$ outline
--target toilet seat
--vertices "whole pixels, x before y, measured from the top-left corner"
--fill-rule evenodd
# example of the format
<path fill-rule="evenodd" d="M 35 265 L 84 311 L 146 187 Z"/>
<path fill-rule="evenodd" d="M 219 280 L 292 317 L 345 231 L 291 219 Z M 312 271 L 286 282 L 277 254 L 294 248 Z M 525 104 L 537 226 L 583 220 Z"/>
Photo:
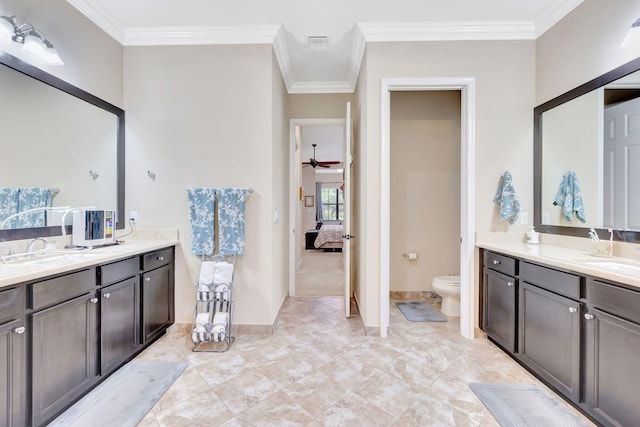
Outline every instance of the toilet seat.
<path fill-rule="evenodd" d="M 440 276 L 434 277 L 432 284 L 434 285 L 451 286 L 455 286 L 460 287 L 460 276 L 456 275 L 449 275 L 445 276 Z"/>
<path fill-rule="evenodd" d="M 433 278 L 432 287 L 435 292 L 442 297 L 441 312 L 447 316 L 456 317 L 460 316 L 460 275 L 448 275 L 446 276 L 438 276 Z"/>

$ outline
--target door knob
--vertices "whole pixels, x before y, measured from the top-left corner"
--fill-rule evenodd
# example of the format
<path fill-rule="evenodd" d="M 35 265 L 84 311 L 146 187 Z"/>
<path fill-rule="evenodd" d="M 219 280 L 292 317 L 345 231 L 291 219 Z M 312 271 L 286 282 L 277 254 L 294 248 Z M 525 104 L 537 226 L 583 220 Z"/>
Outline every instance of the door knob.
<path fill-rule="evenodd" d="M 510 287 L 514 286 L 514 283 L 512 282 L 507 282 L 507 286 Z"/>
<path fill-rule="evenodd" d="M 586 313 L 588 314 L 584 314 L 584 318 L 587 320 L 591 320 L 594 319 L 594 315 L 590 314 Z"/>
<path fill-rule="evenodd" d="M 569 307 L 569 311 L 570 313 L 574 313 L 577 312 L 577 308 L 573 307 Z"/>
<path fill-rule="evenodd" d="M 144 280 L 148 282 L 152 280 L 151 279 L 150 277 L 145 277 Z"/>
<path fill-rule="evenodd" d="M 105 293 L 104 295 L 103 293 L 103 298 L 108 299 L 110 298 L 110 293 Z"/>
<path fill-rule="evenodd" d="M 495 265 L 499 265 L 501 262 L 498 260 L 493 260 L 493 264 Z"/>
<path fill-rule="evenodd" d="M 17 334 L 24 334 L 24 333 L 26 330 L 27 329 L 23 326 L 19 327 L 17 327 L 13 329 L 13 332 Z"/>
<path fill-rule="evenodd" d="M 99 298 L 92 298 L 88 301 L 93 304 L 97 304 L 99 300 L 97 299 Z"/>

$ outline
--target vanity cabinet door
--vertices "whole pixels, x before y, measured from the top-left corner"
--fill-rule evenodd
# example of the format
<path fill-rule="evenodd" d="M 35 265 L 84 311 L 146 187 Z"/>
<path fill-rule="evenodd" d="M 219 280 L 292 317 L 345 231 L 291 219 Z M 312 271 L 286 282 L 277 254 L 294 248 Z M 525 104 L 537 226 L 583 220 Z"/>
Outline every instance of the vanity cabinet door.
<path fill-rule="evenodd" d="M 519 295 L 519 357 L 525 365 L 533 370 L 557 390 L 576 402 L 579 402 L 580 360 L 580 331 L 582 307 L 581 303 L 545 290 L 525 282 L 520 282 Z"/>
<path fill-rule="evenodd" d="M 585 316 L 586 338 L 586 356 L 585 395 L 587 404 L 591 413 L 604 425 L 617 426 L 640 426 L 640 407 L 637 400 L 637 390 L 640 383 L 640 370 L 636 369 L 640 352 L 640 325 L 595 309 L 591 309 Z"/>
<path fill-rule="evenodd" d="M 25 381 L 26 357 L 25 349 L 26 341 L 25 324 L 24 319 L 17 319 L 0 324 L 0 366 L 4 369 L 0 370 L 0 425 L 10 427 L 20 427 L 26 425 L 26 385 Z"/>
<path fill-rule="evenodd" d="M 32 315 L 32 425 L 39 426 L 50 421 L 95 383 L 97 377 L 98 338 L 97 321 L 97 309 L 99 300 L 94 293 L 80 296 Z"/>
<path fill-rule="evenodd" d="M 516 350 L 515 346 L 516 342 L 516 287 L 514 278 L 492 270 L 485 267 L 483 286 L 484 286 L 483 329 L 487 335 L 506 350 L 512 353 Z"/>
<path fill-rule="evenodd" d="M 101 305 L 100 309 L 101 327 L 101 372 L 103 376 L 120 366 L 124 362 L 136 351 L 140 343 L 139 314 L 140 297 L 139 292 L 139 277 L 137 276 L 112 285 L 102 288 L 100 292 Z"/>
<path fill-rule="evenodd" d="M 150 271 L 142 275 L 142 319 L 143 343 L 150 341 L 163 334 L 167 327 L 171 325 L 174 321 L 174 283 L 173 264 Z"/>

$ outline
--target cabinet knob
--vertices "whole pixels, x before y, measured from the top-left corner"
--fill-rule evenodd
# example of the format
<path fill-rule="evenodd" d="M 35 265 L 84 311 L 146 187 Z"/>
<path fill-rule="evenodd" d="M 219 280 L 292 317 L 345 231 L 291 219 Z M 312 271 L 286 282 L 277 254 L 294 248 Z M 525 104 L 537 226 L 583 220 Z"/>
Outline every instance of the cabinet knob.
<path fill-rule="evenodd" d="M 110 298 L 110 293 L 105 293 L 104 295 L 103 293 L 103 298 L 108 299 Z"/>
<path fill-rule="evenodd" d="M 157 259 L 159 261 L 163 261 L 164 259 L 164 257 L 162 256 L 158 256 Z"/>
<path fill-rule="evenodd" d="M 507 282 L 507 286 L 510 287 L 514 286 L 514 283 L 512 282 Z"/>
<path fill-rule="evenodd" d="M 571 313 L 575 313 L 577 312 L 577 308 L 575 307 L 569 307 L 569 312 Z"/>
<path fill-rule="evenodd" d="M 150 277 L 145 277 L 144 280 L 148 282 L 152 280 L 151 279 Z"/>
<path fill-rule="evenodd" d="M 23 326 L 19 327 L 17 327 L 13 329 L 13 332 L 16 334 L 20 334 L 18 335 L 24 334 L 24 333 L 26 330 L 27 329 Z"/>
<path fill-rule="evenodd" d="M 591 320 L 594 319 L 594 315 L 590 314 L 586 313 L 588 314 L 584 314 L 584 318 L 587 320 Z"/>
<path fill-rule="evenodd" d="M 97 299 L 99 298 L 92 298 L 88 301 L 93 304 L 97 304 L 99 300 Z"/>
<path fill-rule="evenodd" d="M 493 260 L 493 264 L 496 265 L 498 265 L 502 262 L 498 260 L 497 260 Z"/>

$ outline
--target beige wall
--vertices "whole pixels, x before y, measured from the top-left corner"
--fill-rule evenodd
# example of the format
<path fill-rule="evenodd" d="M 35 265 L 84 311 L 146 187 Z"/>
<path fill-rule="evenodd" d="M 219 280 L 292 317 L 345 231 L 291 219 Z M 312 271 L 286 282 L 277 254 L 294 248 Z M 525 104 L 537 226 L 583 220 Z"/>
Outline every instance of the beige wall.
<path fill-rule="evenodd" d="M 390 291 L 420 291 L 431 290 L 432 277 L 460 273 L 460 199 L 461 107 L 459 91 L 423 91 L 419 92 L 392 92 L 390 99 L 390 177 L 391 181 L 390 244 Z M 402 255 L 408 252 L 418 253 L 418 260 L 407 260 Z"/>
<path fill-rule="evenodd" d="M 536 101 L 540 104 L 582 84 L 639 56 L 638 47 L 620 48 L 628 29 L 634 21 L 640 17 L 640 3 L 636 0 L 617 0 L 613 1 L 593 0 L 584 0 L 584 2 L 557 24 L 536 40 Z"/>
<path fill-rule="evenodd" d="M 79 12 L 65 0 L 0 0 L 0 15 L 16 15 L 19 24 L 29 22 L 44 33 L 53 44 L 64 62 L 64 66 L 55 66 L 32 63 L 40 68 L 74 85 L 119 107 L 123 106 L 122 71 L 122 61 L 123 47 Z M 33 62 L 18 50 L 12 54 L 27 62 Z"/>
<path fill-rule="evenodd" d="M 234 295 L 236 323 L 263 325 L 272 324 L 277 309 L 273 304 L 279 297 L 282 272 L 284 244 L 281 237 L 289 216 L 281 200 L 287 195 L 283 181 L 287 181 L 286 154 L 283 150 L 280 110 L 285 107 L 281 89 L 274 75 L 272 48 L 267 45 L 229 46 L 127 47 L 124 60 L 125 106 L 127 113 L 127 182 L 126 205 L 128 210 L 138 210 L 140 228 L 179 228 L 181 248 L 177 254 L 176 277 L 176 322 L 191 322 L 193 306 L 193 286 L 198 274 L 199 258 L 190 253 L 190 238 L 186 188 L 200 186 L 225 187 L 251 187 L 255 191 L 248 196 L 246 207 L 246 255 L 238 258 Z M 153 181 L 145 175 L 149 169 L 157 174 Z M 278 209 L 280 222 L 274 225 L 274 213 Z"/>
<path fill-rule="evenodd" d="M 360 188 L 363 203 L 361 218 L 366 218 L 366 223 L 361 225 L 360 236 L 366 236 L 366 254 L 362 263 L 359 282 L 367 287 L 366 303 L 360 300 L 367 326 L 380 325 L 379 267 L 380 189 L 380 82 L 382 78 L 449 77 L 474 77 L 476 82 L 475 123 L 476 149 L 475 198 L 475 229 L 481 231 L 526 231 L 526 226 L 499 223 L 496 205 L 492 200 L 501 174 L 507 169 L 511 170 L 524 212 L 531 212 L 533 200 L 532 191 L 532 110 L 534 106 L 534 54 L 534 41 L 478 41 L 467 42 L 368 43 L 366 59 L 366 79 L 360 76 L 359 83 L 366 84 L 366 133 L 361 153 L 363 169 L 360 181 L 365 183 L 365 188 Z"/>
<path fill-rule="evenodd" d="M 324 119 L 331 118 L 337 118 L 344 119 L 345 115 L 346 103 L 354 101 L 354 94 L 288 94 L 288 111 L 290 119 L 301 119 L 320 118 Z"/>

